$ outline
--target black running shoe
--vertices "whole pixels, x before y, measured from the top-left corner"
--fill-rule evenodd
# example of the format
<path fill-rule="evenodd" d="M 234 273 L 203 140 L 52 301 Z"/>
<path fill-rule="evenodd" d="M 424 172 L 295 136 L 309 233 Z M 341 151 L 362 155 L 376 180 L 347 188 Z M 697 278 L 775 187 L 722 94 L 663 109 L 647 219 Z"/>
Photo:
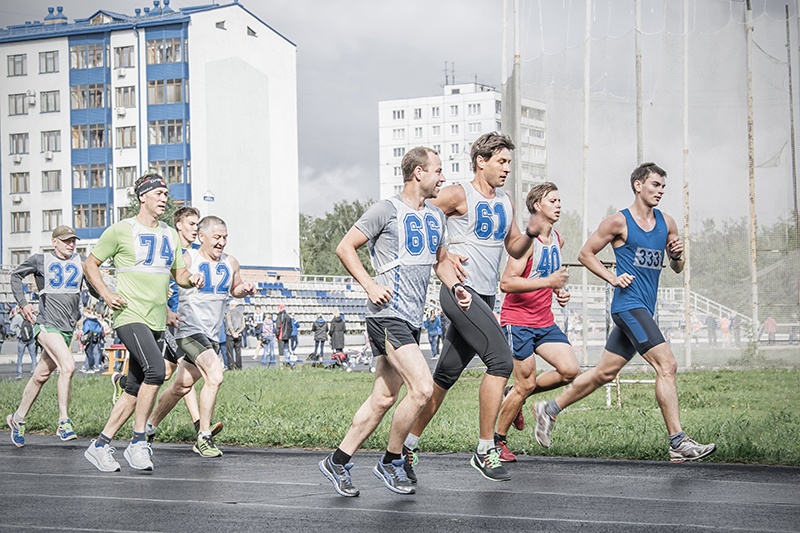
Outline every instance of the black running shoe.
<path fill-rule="evenodd" d="M 417 477 L 414 471 L 414 466 L 418 465 L 418 448 L 410 449 L 404 445 L 403 448 L 404 464 L 404 468 L 406 475 L 411 483 L 417 483 Z"/>
<path fill-rule="evenodd" d="M 492 448 L 484 455 L 474 453 L 471 459 L 470 464 L 477 470 L 487 479 L 494 481 L 509 481 L 511 477 L 501 463 L 500 457 L 500 453 L 497 448 Z"/>

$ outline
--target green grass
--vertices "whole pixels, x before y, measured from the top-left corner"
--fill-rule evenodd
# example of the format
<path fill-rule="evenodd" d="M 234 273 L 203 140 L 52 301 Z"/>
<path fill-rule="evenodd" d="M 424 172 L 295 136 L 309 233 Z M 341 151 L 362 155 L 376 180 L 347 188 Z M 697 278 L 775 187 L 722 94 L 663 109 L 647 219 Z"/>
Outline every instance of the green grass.
<path fill-rule="evenodd" d="M 218 400 L 215 420 L 224 420 L 225 428 L 217 439 L 219 443 L 263 447 L 336 448 L 357 409 L 369 394 L 374 376 L 368 373 L 348 373 L 307 368 L 299 372 L 253 369 L 227 373 Z M 682 425 L 688 434 L 700 442 L 716 442 L 719 450 L 708 459 L 719 462 L 800 465 L 800 370 L 765 369 L 684 372 L 678 375 Z M 667 456 L 666 430 L 651 385 L 622 385 L 622 407 L 607 408 L 603 388 L 562 413 L 554 430 L 552 446 L 546 450 L 537 445 L 531 433 L 530 399 L 524 408 L 528 426 L 521 433 L 511 429 L 508 446 L 516 452 L 530 455 L 665 460 Z M 463 375 L 428 428 L 421 442 L 422 451 L 469 452 L 476 444 L 478 412 L 477 391 L 483 373 L 471 371 Z M 75 380 L 70 415 L 80 436 L 90 438 L 99 434 L 110 412 L 111 385 L 107 376 L 91 376 Z M 54 379 L 50 379 L 27 418 L 28 432 L 55 434 L 57 413 Z M 158 437 L 160 441 L 190 441 L 195 436 L 183 402 L 160 425 Z M 4 380 L 0 382 L 0 414 L 14 411 L 26 383 Z M 383 449 L 387 439 L 391 412 L 363 448 Z M 131 436 L 128 423 L 116 437 L 122 439 Z M 537 396 L 536 400 L 552 398 L 557 392 Z"/>

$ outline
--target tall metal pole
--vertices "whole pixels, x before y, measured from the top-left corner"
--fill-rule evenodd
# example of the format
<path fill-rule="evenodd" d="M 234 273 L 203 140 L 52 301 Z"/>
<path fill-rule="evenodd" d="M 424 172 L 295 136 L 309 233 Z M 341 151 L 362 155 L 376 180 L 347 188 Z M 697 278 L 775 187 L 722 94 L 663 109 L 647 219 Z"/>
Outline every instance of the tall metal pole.
<path fill-rule="evenodd" d="M 521 45 L 520 16 L 520 0 L 514 0 L 514 85 L 514 110 L 515 116 L 513 138 L 518 148 L 518 152 L 513 159 L 514 188 L 513 189 L 514 198 L 517 206 L 524 205 L 524 199 L 522 196 L 523 182 L 522 177 L 522 170 L 521 107 Z M 518 216 L 518 220 L 524 220 L 527 224 L 527 217 L 524 216 L 525 209 L 516 209 Z"/>
<path fill-rule="evenodd" d="M 508 72 L 507 60 L 508 48 L 508 0 L 503 0 L 503 27 L 501 53 L 501 77 L 502 83 L 506 83 Z"/>
<path fill-rule="evenodd" d="M 788 3 L 785 7 L 786 19 L 786 40 L 788 75 L 789 101 L 790 133 L 791 154 L 793 193 L 793 215 L 795 226 L 795 249 L 798 249 L 798 238 L 800 238 L 800 218 L 798 218 L 798 202 L 797 179 L 797 168 L 796 164 L 794 114 L 793 93 L 792 66 L 790 33 L 789 8 Z"/>
<path fill-rule="evenodd" d="M 589 131 L 590 93 L 591 39 L 592 20 L 591 16 L 592 8 L 592 0 L 586 0 L 585 29 L 584 80 L 584 113 L 583 136 L 583 159 L 582 163 L 583 183 L 583 202 L 582 206 L 583 242 L 587 241 L 589 236 L 588 219 L 589 186 L 588 181 Z M 583 365 L 588 365 L 588 269 L 582 268 L 582 333 Z"/>
<path fill-rule="evenodd" d="M 634 0 L 636 25 L 635 32 L 635 60 L 636 106 L 636 121 L 637 143 L 637 165 L 643 163 L 643 123 L 642 110 L 643 104 L 642 61 L 641 38 L 642 19 L 641 18 L 641 0 Z"/>
<path fill-rule="evenodd" d="M 752 68 L 753 28 L 751 0 L 746 0 L 746 52 L 747 74 L 747 104 L 748 116 L 747 121 L 748 139 L 749 198 L 750 220 L 750 268 L 752 312 L 752 342 L 757 342 L 757 335 L 759 327 L 757 266 L 756 257 L 756 248 L 757 226 L 755 204 L 754 126 L 753 103 Z"/>
<path fill-rule="evenodd" d="M 692 338 L 690 293 L 691 295 L 691 270 L 690 249 L 691 242 L 690 223 L 689 150 L 689 80 L 688 76 L 689 70 L 689 0 L 684 0 L 683 7 L 683 115 L 683 138 L 684 142 L 683 155 L 683 173 L 684 227 L 684 250 L 685 266 L 683 271 L 684 277 L 684 320 L 685 324 L 684 335 L 684 346 L 685 364 L 688 369 L 692 366 Z"/>

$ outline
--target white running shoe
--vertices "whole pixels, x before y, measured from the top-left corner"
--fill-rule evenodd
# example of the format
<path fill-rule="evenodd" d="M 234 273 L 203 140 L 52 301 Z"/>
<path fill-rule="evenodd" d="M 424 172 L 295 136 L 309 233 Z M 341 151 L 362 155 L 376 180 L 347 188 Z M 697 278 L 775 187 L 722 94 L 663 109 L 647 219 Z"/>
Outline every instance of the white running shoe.
<path fill-rule="evenodd" d="M 85 458 L 99 470 L 103 472 L 115 472 L 120 471 L 120 464 L 114 459 L 113 454 L 116 450 L 114 448 L 107 444 L 100 446 L 96 446 L 97 439 L 93 439 L 84 454 Z"/>
<path fill-rule="evenodd" d="M 136 443 L 130 443 L 124 452 L 124 456 L 132 469 L 153 471 L 153 464 L 149 457 L 152 455 L 152 450 L 149 443 L 146 441 L 141 441 Z"/>

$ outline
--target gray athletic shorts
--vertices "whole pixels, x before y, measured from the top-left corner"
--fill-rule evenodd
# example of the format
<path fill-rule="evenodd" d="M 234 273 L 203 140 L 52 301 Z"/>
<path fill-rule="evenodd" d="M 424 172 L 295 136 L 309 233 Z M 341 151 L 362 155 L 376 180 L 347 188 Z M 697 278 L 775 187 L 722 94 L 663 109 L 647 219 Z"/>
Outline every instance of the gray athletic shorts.
<path fill-rule="evenodd" d="M 190 364 L 196 365 L 195 361 L 202 353 L 210 349 L 216 353 L 220 347 L 218 343 L 199 333 L 186 337 L 176 339 L 178 346 L 183 354 L 183 358 Z"/>

